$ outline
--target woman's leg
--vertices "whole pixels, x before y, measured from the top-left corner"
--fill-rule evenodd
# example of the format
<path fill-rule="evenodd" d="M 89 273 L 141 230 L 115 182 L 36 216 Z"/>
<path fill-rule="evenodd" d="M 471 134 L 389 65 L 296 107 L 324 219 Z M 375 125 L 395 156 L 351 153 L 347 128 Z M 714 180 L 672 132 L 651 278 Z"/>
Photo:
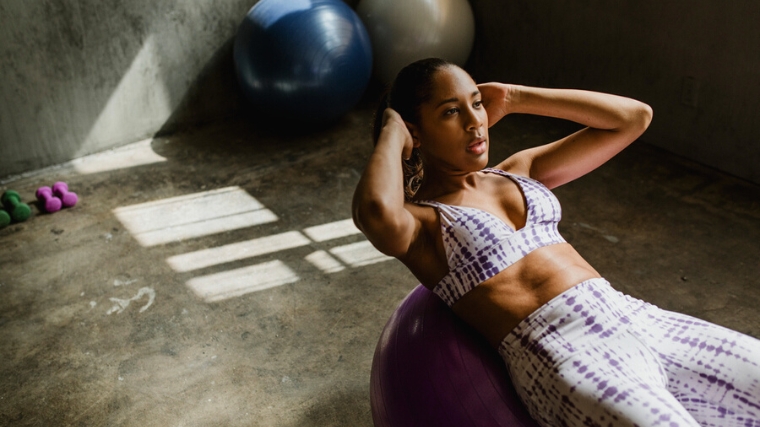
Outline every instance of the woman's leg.
<path fill-rule="evenodd" d="M 531 414 L 543 426 L 699 427 L 698 423 L 667 389 L 667 380 L 659 359 L 640 338 L 629 332 L 632 320 L 648 310 L 650 305 L 617 292 L 602 278 L 584 282 L 559 295 L 526 318 L 504 339 L 499 350 L 508 366 L 515 388 Z"/>
<path fill-rule="evenodd" d="M 714 324 L 682 314 L 654 308 L 647 313 L 647 321 L 636 328 L 636 334 L 657 352 L 668 379 L 667 387 L 672 393 L 702 426 L 725 426 L 760 427 L 760 346 L 760 340 Z"/>
<path fill-rule="evenodd" d="M 518 391 L 533 417 L 543 426 L 604 426 L 647 427 L 652 426 L 675 427 L 696 427 L 700 425 L 667 389 L 663 370 L 657 357 L 635 336 L 626 331 L 610 336 L 600 338 L 575 349 L 570 356 L 558 363 L 546 363 L 548 357 L 557 360 L 562 356 L 558 354 L 545 354 L 542 361 L 512 368 L 510 371 Z M 541 369 L 552 365 L 551 369 Z M 533 370 L 527 366 L 539 369 Z"/>

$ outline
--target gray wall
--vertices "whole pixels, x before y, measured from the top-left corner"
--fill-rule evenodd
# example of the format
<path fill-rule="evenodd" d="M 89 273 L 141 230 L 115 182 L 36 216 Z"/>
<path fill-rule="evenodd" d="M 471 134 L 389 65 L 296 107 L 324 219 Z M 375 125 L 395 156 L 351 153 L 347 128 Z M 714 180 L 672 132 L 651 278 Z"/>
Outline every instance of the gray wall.
<path fill-rule="evenodd" d="M 241 102 L 235 85 L 230 42 L 240 21 L 255 0 L 198 0 L 181 2 L 165 0 L 5 0 L 0 3 L 0 177 L 53 164 L 187 126 L 210 122 L 238 113 Z M 753 0 L 720 1 L 716 0 L 636 0 L 570 2 L 558 0 L 471 0 L 476 18 L 476 45 L 468 65 L 478 80 L 497 80 L 552 87 L 573 87 L 610 92 L 639 98 L 653 106 L 656 118 L 642 140 L 760 184 L 760 128 L 752 123 L 760 111 L 760 26 L 760 3 Z M 354 7 L 358 0 L 345 0 Z"/>
<path fill-rule="evenodd" d="M 655 111 L 653 123 L 642 139 L 646 142 L 760 184 L 760 54 L 760 2 L 749 0 L 724 1 L 718 0 L 634 0 L 598 1 L 522 0 L 518 1 L 472 0 L 477 22 L 477 44 L 470 60 L 470 67 L 478 80 L 501 80 L 523 84 L 553 87 L 571 87 L 610 92 L 638 98 L 650 104 Z"/>
<path fill-rule="evenodd" d="M 160 0 L 3 0 L 0 4 L 0 177 L 41 167 L 146 138 L 162 129 L 169 130 L 189 124 L 199 124 L 233 114 L 239 101 L 236 95 L 231 55 L 231 40 L 242 18 L 256 0 L 206 0 L 184 1 Z"/>

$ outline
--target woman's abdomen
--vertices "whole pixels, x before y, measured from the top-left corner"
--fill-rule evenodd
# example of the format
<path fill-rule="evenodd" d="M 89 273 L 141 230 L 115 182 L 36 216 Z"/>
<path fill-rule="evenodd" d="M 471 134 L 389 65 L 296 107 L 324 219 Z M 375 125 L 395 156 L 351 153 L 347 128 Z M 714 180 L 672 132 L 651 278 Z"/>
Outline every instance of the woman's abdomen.
<path fill-rule="evenodd" d="M 474 288 L 457 301 L 452 308 L 456 314 L 480 332 L 496 348 L 503 338 L 523 319 L 559 294 L 588 279 L 600 277 L 599 273 L 584 260 L 570 244 L 561 243 L 536 249 L 514 264 Z"/>

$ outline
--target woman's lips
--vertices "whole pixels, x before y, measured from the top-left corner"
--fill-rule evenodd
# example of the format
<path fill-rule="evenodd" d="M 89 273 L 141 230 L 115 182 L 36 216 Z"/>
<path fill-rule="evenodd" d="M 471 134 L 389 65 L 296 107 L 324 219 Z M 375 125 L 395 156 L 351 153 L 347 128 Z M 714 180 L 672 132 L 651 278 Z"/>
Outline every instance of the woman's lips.
<path fill-rule="evenodd" d="M 481 154 L 485 152 L 487 147 L 486 146 L 486 141 L 485 139 L 482 139 L 474 141 L 468 145 L 467 150 L 467 151 L 472 153 L 475 154 Z"/>

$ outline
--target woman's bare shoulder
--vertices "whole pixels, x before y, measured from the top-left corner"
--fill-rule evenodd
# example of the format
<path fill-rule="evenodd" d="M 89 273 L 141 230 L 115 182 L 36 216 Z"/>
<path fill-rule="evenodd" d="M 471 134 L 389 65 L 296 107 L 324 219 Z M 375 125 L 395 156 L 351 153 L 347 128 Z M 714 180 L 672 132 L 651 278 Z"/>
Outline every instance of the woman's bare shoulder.
<path fill-rule="evenodd" d="M 492 168 L 495 169 L 501 170 L 510 174 L 526 177 L 530 177 L 531 153 L 530 149 L 515 153 Z"/>

